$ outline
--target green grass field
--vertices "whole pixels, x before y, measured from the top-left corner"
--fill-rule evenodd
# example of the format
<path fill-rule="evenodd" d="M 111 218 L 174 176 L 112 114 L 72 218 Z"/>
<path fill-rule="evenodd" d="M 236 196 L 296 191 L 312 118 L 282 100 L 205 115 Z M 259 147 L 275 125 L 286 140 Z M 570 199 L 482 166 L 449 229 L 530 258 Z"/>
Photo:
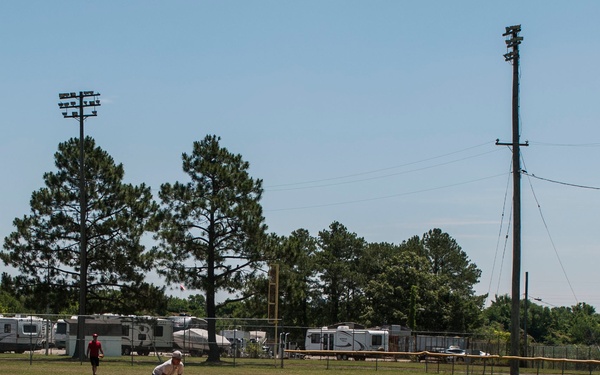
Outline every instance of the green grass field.
<path fill-rule="evenodd" d="M 507 375 L 510 371 L 506 365 L 494 365 L 478 363 L 468 364 L 460 363 L 455 365 L 447 363 L 432 362 L 427 364 L 407 361 L 380 360 L 354 361 L 337 361 L 333 359 L 285 359 L 281 368 L 281 360 L 269 359 L 223 358 L 221 365 L 207 364 L 204 357 L 185 357 L 185 374 L 214 375 L 260 375 L 264 374 L 315 375 L 328 375 L 341 374 L 364 375 L 376 373 L 387 374 L 418 375 L 432 374 L 453 375 Z M 63 355 L 51 355 L 35 354 L 31 356 L 27 354 L 0 354 L 0 374 L 31 375 L 69 375 L 73 374 L 84 375 L 92 375 L 90 362 L 82 362 Z M 150 375 L 154 367 L 160 363 L 157 357 L 134 356 L 130 357 L 106 358 L 102 360 L 97 375 L 125 374 L 130 375 Z M 570 374 L 581 375 L 600 374 L 596 371 L 564 371 L 547 367 L 541 370 L 534 368 L 521 368 L 520 374 L 537 375 Z"/>
<path fill-rule="evenodd" d="M 224 358 L 220 365 L 210 365 L 205 362 L 205 358 L 193 358 L 187 357 L 185 361 L 185 374 L 220 375 L 254 375 L 265 374 L 316 375 L 347 374 L 366 375 L 374 372 L 381 373 L 410 375 L 415 374 L 438 373 L 438 364 L 428 364 L 427 370 L 424 363 L 384 361 L 342 361 L 318 359 L 285 359 L 281 369 L 281 360 L 255 359 L 239 358 L 241 359 Z M 82 362 L 63 356 L 47 356 L 36 354 L 31 357 L 27 354 L 0 354 L 0 374 L 39 375 L 58 374 L 62 375 L 81 374 L 92 374 L 91 367 L 88 362 Z M 130 375 L 150 375 L 153 369 L 159 362 L 157 357 L 135 357 L 106 358 L 102 360 L 97 375 L 125 374 Z M 439 367 L 439 374 L 452 374 L 452 365 L 444 364 Z M 483 374 L 482 367 L 470 365 L 469 374 Z M 456 365 L 454 374 L 466 374 L 466 365 Z M 491 374 L 489 366 L 485 374 Z"/>

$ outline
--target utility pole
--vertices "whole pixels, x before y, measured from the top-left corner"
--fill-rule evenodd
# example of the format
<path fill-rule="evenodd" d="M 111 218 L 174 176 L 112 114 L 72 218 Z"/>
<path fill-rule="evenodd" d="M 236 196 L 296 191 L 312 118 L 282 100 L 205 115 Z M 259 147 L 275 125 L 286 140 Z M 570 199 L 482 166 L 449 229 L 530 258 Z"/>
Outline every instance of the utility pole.
<path fill-rule="evenodd" d="M 528 357 L 528 335 L 527 330 L 528 308 L 528 287 L 529 281 L 528 272 L 525 272 L 525 291 L 524 312 L 524 320 L 523 324 L 524 330 L 524 339 L 525 357 Z"/>
<path fill-rule="evenodd" d="M 76 350 L 73 357 L 77 356 L 82 362 L 85 358 L 85 336 L 84 331 L 86 310 L 87 284 L 87 248 L 86 223 L 87 209 L 84 158 L 84 122 L 86 118 L 97 116 L 96 106 L 100 106 L 99 94 L 92 91 L 80 91 L 79 94 L 74 92 L 68 93 L 59 93 L 59 99 L 65 101 L 58 103 L 64 118 L 79 119 L 80 133 L 79 174 L 80 206 L 80 281 L 77 337 Z"/>
<path fill-rule="evenodd" d="M 518 357 L 520 353 L 520 285 L 521 261 L 521 198 L 520 183 L 521 179 L 520 156 L 520 146 L 527 146 L 527 143 L 523 144 L 519 143 L 520 132 L 519 127 L 519 46 L 524 38 L 517 35 L 521 30 L 521 25 L 516 25 L 507 27 L 503 36 L 507 37 L 506 42 L 507 47 L 512 50 L 504 55 L 506 61 L 512 62 L 513 68 L 512 103 L 512 143 L 501 143 L 497 140 L 496 145 L 503 145 L 512 146 L 513 197 L 513 210 L 514 214 L 513 235 L 513 258 L 512 279 L 511 336 L 510 355 Z M 513 358 L 510 362 L 510 375 L 519 375 L 519 360 Z"/>

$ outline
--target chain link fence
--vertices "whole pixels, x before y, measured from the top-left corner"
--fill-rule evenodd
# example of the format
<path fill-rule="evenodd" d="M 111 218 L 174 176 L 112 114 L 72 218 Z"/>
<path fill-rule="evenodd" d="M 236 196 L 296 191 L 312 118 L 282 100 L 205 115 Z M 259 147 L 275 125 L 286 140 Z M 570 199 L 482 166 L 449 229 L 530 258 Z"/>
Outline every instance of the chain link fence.
<path fill-rule="evenodd" d="M 394 326 L 375 329 L 346 325 L 323 328 L 287 326 L 281 322 L 273 324 L 264 319 L 231 319 L 219 318 L 215 320 L 216 331 L 215 342 L 223 359 L 234 366 L 249 363 L 264 363 L 276 366 L 304 366 L 302 360 L 313 360 L 313 364 L 334 368 L 343 368 L 356 361 L 363 361 L 365 366 L 388 366 L 392 363 L 429 370 L 438 366 L 450 366 L 472 373 L 477 368 L 490 372 L 493 367 L 498 373 L 509 366 L 509 344 L 502 340 L 489 340 L 474 335 L 450 333 L 413 332 Z M 90 315 L 82 319 L 83 339 L 78 339 L 79 317 L 51 314 L 6 314 L 0 317 L 0 352 L 3 358 L 11 359 L 11 354 L 29 354 L 30 362 L 43 361 L 52 356 L 69 356 L 78 360 L 78 343 L 84 349 L 94 333 L 98 334 L 107 358 L 118 360 L 131 359 L 131 363 L 156 363 L 176 349 L 185 353 L 187 361 L 200 361 L 209 352 L 208 319 L 186 316 L 152 317 L 148 316 Z M 546 346 L 532 343 L 519 359 L 521 366 L 543 371 L 583 371 L 590 373 L 600 370 L 600 348 L 596 346 Z M 334 334 L 336 330 L 346 331 L 346 343 L 354 345 L 341 349 Z M 449 355 L 445 350 L 451 347 L 463 350 L 460 355 Z M 376 335 L 383 335 L 384 340 L 374 340 Z"/>

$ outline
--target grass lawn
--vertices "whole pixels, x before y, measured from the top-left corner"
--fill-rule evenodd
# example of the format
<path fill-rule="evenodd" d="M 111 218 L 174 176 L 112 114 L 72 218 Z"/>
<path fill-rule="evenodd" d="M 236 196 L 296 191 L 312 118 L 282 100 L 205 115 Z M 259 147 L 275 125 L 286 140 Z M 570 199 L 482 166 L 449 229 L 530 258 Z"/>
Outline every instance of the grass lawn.
<path fill-rule="evenodd" d="M 322 375 L 349 374 L 353 375 L 382 374 L 423 375 L 430 374 L 455 375 L 506 375 L 510 372 L 507 366 L 484 366 L 480 363 L 467 365 L 463 363 L 454 365 L 446 363 L 427 363 L 422 362 L 369 360 L 365 361 L 341 361 L 321 359 L 286 359 L 283 363 L 284 368 L 281 368 L 281 360 L 267 359 L 223 358 L 220 365 L 210 365 L 205 363 L 206 357 L 185 357 L 185 374 L 214 375 L 276 375 L 280 374 L 299 375 Z M 73 374 L 84 375 L 92 375 L 90 362 L 82 362 L 63 355 L 51 355 L 35 354 L 31 356 L 27 354 L 0 354 L 0 374 L 39 375 L 69 375 Z M 128 357 L 106 358 L 102 360 L 97 375 L 111 375 L 115 374 L 132 375 L 150 375 L 154 367 L 161 362 L 154 356 L 134 356 Z M 522 368 L 519 373 L 531 375 L 565 374 L 589 375 L 590 371 L 576 372 L 545 369 L 540 372 L 533 368 Z M 163 361 L 168 358 L 163 356 Z"/>
<path fill-rule="evenodd" d="M 255 359 L 239 358 L 234 362 L 233 358 L 223 358 L 221 365 L 209 365 L 205 363 L 205 358 L 197 358 L 185 357 L 185 374 L 220 375 L 260 375 L 264 374 L 317 375 L 349 374 L 362 375 L 372 374 L 375 372 L 384 374 L 425 375 L 425 363 L 369 361 L 342 361 L 318 359 L 301 360 L 297 359 L 284 360 L 282 369 L 280 360 Z M 0 374 L 39 375 L 69 375 L 73 374 L 84 375 L 92 375 L 90 362 L 81 362 L 65 356 L 48 356 L 35 354 L 31 358 L 29 354 L 0 354 Z M 101 362 L 97 375 L 125 374 L 130 375 L 150 375 L 154 367 L 160 363 L 156 357 L 133 356 L 135 357 L 104 358 Z M 440 369 L 440 374 L 452 374 L 452 367 L 444 364 Z M 455 367 L 455 374 L 466 374 L 466 366 Z M 428 372 L 438 374 L 437 364 L 429 364 Z M 481 370 L 472 366 L 468 374 L 484 374 Z M 491 375 L 488 367 L 485 375 Z"/>

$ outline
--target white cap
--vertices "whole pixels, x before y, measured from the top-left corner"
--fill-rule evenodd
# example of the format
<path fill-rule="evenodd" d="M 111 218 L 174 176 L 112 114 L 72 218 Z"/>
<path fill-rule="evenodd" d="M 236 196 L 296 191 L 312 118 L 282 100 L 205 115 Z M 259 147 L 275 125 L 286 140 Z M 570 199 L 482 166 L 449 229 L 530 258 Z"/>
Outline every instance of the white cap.
<path fill-rule="evenodd" d="M 172 358 L 181 359 L 182 357 L 182 353 L 179 351 L 174 351 L 171 356 Z"/>

